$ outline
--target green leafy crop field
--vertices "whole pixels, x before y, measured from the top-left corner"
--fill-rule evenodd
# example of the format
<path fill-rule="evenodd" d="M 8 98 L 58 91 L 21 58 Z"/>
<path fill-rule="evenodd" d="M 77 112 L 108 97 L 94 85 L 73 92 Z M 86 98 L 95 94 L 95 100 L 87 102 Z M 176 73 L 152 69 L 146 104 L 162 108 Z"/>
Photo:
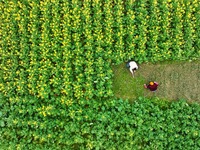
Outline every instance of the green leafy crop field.
<path fill-rule="evenodd" d="M 0 7 L 0 104 L 0 149 L 109 149 L 199 149 L 200 137 L 200 108 L 199 104 L 189 104 L 185 101 L 171 102 L 165 101 L 156 97 L 148 99 L 138 93 L 134 98 L 133 105 L 117 97 L 113 89 L 113 80 L 115 75 L 112 69 L 112 65 L 117 65 L 132 59 L 139 63 L 169 61 L 173 60 L 194 61 L 200 58 L 200 5 L 199 0 L 81 0 L 0 0 Z"/>
<path fill-rule="evenodd" d="M 43 149 L 50 149 L 54 150 L 67 149 L 108 149 L 110 150 L 119 149 L 185 149 L 198 150 L 200 146 L 200 123 L 200 108 L 199 104 L 189 104 L 184 101 L 181 101 L 170 103 L 157 98 L 153 99 L 139 98 L 131 104 L 127 101 L 117 99 L 113 99 L 108 101 L 87 100 L 82 100 L 78 102 L 72 102 L 66 101 L 66 104 L 62 104 L 51 98 L 47 104 L 36 98 L 30 97 L 15 99 L 15 103 L 14 101 L 5 100 L 1 106 L 3 111 L 0 115 L 4 118 L 5 124 L 1 124 L 1 140 L 0 145 L 1 149 Z"/>

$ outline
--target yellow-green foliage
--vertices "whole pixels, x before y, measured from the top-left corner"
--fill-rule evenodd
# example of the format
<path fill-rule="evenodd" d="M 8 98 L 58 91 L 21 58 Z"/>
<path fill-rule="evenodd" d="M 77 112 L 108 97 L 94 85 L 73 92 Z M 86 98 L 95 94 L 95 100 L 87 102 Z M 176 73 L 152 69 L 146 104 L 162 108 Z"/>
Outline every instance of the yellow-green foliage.
<path fill-rule="evenodd" d="M 70 98 L 74 98 L 78 99 L 83 98 L 89 99 L 93 97 L 108 97 L 113 95 L 111 78 L 113 74 L 110 65 L 114 63 L 118 64 L 129 59 L 133 59 L 140 63 L 142 62 L 151 61 L 192 59 L 199 58 L 200 51 L 199 12 L 199 4 L 198 0 L 188 1 L 178 0 L 146 0 L 142 1 L 126 0 L 97 0 L 93 1 L 89 0 L 84 1 L 72 0 L 73 1 L 58 0 L 54 1 L 50 0 L 41 1 L 37 0 L 26 0 L 22 1 L 12 0 L 9 1 L 1 0 L 1 7 L 1 85 L 0 89 L 4 96 L 21 95 L 33 95 L 39 98 L 46 98 L 63 95 Z"/>

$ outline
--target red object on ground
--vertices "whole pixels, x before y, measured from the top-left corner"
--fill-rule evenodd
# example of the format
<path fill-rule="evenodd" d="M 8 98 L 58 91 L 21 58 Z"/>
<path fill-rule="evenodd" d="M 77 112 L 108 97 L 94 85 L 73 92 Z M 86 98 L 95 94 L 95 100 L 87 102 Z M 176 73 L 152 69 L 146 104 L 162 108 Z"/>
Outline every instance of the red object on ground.
<path fill-rule="evenodd" d="M 153 85 L 149 85 L 146 87 L 152 91 L 156 91 L 157 89 L 158 83 L 156 82 L 155 81 Z"/>

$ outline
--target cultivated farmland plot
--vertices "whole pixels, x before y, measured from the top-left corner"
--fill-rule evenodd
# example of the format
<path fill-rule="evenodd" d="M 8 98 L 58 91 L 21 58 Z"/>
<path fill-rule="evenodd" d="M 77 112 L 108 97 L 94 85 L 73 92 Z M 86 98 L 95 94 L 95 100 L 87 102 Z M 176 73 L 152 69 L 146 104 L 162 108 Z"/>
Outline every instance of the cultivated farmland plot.
<path fill-rule="evenodd" d="M 158 104 L 156 97 L 152 102 L 140 95 L 136 95 L 136 102 L 132 105 L 125 101 L 115 98 L 112 81 L 114 74 L 111 66 L 133 59 L 140 64 L 146 62 L 157 62 L 168 60 L 197 60 L 200 56 L 200 4 L 198 0 L 77 0 L 0 0 L 0 7 L 0 57 L 0 118 L 0 142 L 0 149 L 7 149 L 118 149 L 191 149 L 196 149 L 200 148 L 199 105 L 183 102 Z M 178 74 L 170 74 L 171 78 L 178 78 Z M 185 80 L 189 83 L 189 77 Z"/>
<path fill-rule="evenodd" d="M 155 64 L 149 63 L 144 63 L 139 66 L 139 70 L 135 74 L 135 78 L 132 78 L 129 69 L 125 68 L 125 63 L 118 65 L 113 66 L 114 77 L 113 78 L 113 89 L 115 96 L 126 99 L 133 100 L 138 96 L 153 97 L 159 97 L 164 99 L 173 100 L 187 99 L 189 101 L 193 101 L 200 102 L 200 93 L 198 87 L 200 83 L 199 74 L 200 74 L 199 61 L 195 61 L 191 62 L 187 61 L 170 61 L 168 62 L 160 62 Z M 148 83 L 150 81 L 155 81 L 159 82 L 159 86 L 157 91 L 153 93 L 146 89 L 144 89 L 144 83 Z"/>

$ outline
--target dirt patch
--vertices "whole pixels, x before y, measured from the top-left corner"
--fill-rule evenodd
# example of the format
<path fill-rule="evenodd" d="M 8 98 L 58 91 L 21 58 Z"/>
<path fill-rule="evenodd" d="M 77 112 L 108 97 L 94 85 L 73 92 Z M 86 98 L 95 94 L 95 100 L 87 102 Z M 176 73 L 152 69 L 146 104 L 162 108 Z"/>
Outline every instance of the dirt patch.
<path fill-rule="evenodd" d="M 136 73 L 133 79 L 129 71 L 125 66 L 125 64 L 118 65 L 113 67 L 114 72 L 113 87 L 114 92 L 117 97 L 126 98 L 134 98 L 138 96 L 143 96 L 148 97 L 157 96 L 166 99 L 176 100 L 179 99 L 185 99 L 189 101 L 200 101 L 200 91 L 198 85 L 200 85 L 200 61 L 194 61 L 192 62 L 186 61 L 172 62 L 164 62 L 155 64 L 149 63 L 139 65 L 139 69 Z M 157 91 L 153 93 L 143 88 L 143 84 L 150 81 L 156 81 L 159 83 L 159 87 Z"/>

